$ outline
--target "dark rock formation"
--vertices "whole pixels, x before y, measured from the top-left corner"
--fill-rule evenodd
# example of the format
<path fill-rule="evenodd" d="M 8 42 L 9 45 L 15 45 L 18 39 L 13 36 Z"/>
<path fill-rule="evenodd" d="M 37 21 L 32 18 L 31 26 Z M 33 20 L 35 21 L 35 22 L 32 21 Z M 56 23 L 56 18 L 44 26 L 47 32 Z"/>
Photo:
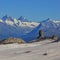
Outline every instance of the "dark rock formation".
<path fill-rule="evenodd" d="M 48 40 L 52 40 L 54 42 L 58 42 L 59 40 L 57 35 L 53 35 L 52 37 L 44 37 L 43 31 L 41 30 L 39 30 L 39 36 L 37 41 L 42 41 L 48 39 Z"/>
<path fill-rule="evenodd" d="M 24 43 L 25 41 L 21 39 L 17 38 L 10 38 L 6 39 L 2 40 L 1 39 L 0 44 L 6 44 L 17 43 Z"/>
<path fill-rule="evenodd" d="M 53 41 L 54 39 L 54 42 L 58 42 L 59 40 L 57 35 L 53 35 L 52 38 Z"/>
<path fill-rule="evenodd" d="M 54 40 L 58 40 L 58 39 L 57 35 L 53 35 L 52 38 Z"/>
<path fill-rule="evenodd" d="M 39 38 L 43 38 L 43 31 L 41 30 L 39 30 Z"/>

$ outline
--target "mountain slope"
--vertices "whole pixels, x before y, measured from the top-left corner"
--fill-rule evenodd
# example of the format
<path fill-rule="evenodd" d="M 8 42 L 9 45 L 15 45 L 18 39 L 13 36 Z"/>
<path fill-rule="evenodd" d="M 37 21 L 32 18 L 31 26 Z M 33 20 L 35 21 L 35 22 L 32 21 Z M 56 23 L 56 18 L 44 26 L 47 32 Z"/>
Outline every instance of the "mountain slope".
<path fill-rule="evenodd" d="M 50 37 L 54 35 L 54 34 L 58 36 L 60 39 L 60 26 L 59 28 L 60 24 L 60 23 L 57 22 L 57 24 L 55 20 L 47 19 L 44 21 L 43 21 L 35 28 L 29 33 L 24 36 L 21 37 L 25 40 L 26 40 L 26 42 L 32 41 L 32 40 L 37 39 L 38 35 L 39 37 L 38 33 L 39 35 L 39 30 L 42 30 L 44 33 L 44 37 Z"/>
<path fill-rule="evenodd" d="M 29 22 L 28 20 L 28 22 L 23 19 L 26 19 L 22 17 L 22 19 L 21 17 L 22 21 L 20 20 L 18 20 L 9 16 L 5 15 L 1 20 L 0 18 L 0 39 L 4 39 L 10 37 L 21 38 L 25 40 L 27 42 L 31 41 L 35 39 L 38 39 L 36 38 L 40 35 L 37 34 L 39 34 L 39 30 L 42 30 L 44 33 L 44 37 L 50 37 L 55 34 L 56 35 L 60 38 L 60 21 L 57 21 L 50 19 L 49 18 L 39 23 L 35 22 Z M 24 21 L 23 22 L 23 20 L 24 20 Z"/>
<path fill-rule="evenodd" d="M 33 30 L 39 23 L 33 22 L 21 22 L 21 21 L 14 18 L 14 20 L 12 17 L 8 16 L 4 16 L 1 20 L 0 18 L 0 39 L 4 39 L 10 37 L 20 38 L 21 36 L 26 34 Z"/>

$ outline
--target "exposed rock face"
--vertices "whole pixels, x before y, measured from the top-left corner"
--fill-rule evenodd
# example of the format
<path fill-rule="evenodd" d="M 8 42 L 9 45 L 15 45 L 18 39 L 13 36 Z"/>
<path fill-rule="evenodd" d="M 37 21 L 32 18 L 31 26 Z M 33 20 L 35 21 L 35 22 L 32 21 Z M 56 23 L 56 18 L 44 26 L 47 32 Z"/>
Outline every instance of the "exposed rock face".
<path fill-rule="evenodd" d="M 39 30 L 39 38 L 43 38 L 43 31 L 41 30 Z"/>
<path fill-rule="evenodd" d="M 57 39 L 58 41 L 58 38 L 55 34 L 54 36 L 53 34 L 52 39 L 56 41 Z"/>
<path fill-rule="evenodd" d="M 42 30 L 39 30 L 39 36 L 38 36 L 36 41 L 40 41 L 44 39 L 44 35 Z"/>
<path fill-rule="evenodd" d="M 25 41 L 21 39 L 15 38 L 10 38 L 6 39 L 2 40 L 1 39 L 0 44 L 5 44 L 16 43 L 24 43 Z"/>
<path fill-rule="evenodd" d="M 41 41 L 46 39 L 50 40 L 49 39 L 55 42 L 56 42 L 60 41 L 58 40 L 58 36 L 56 35 L 51 36 L 53 37 L 44 37 L 43 31 L 41 30 L 39 30 L 39 36 L 37 41 Z"/>

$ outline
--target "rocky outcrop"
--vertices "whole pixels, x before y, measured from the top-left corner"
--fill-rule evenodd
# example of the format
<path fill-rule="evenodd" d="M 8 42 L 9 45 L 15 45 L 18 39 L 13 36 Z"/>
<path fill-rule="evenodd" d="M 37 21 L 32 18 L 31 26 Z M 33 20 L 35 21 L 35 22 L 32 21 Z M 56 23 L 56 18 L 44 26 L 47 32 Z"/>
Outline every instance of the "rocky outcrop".
<path fill-rule="evenodd" d="M 58 42 L 59 40 L 57 35 L 53 35 L 52 38 L 53 41 L 54 39 L 54 42 Z"/>
<path fill-rule="evenodd" d="M 53 35 L 52 38 L 54 40 L 58 40 L 58 37 L 55 35 Z"/>
<path fill-rule="evenodd" d="M 6 44 L 17 43 L 25 43 L 25 41 L 21 39 L 17 38 L 10 38 L 6 39 L 2 40 L 1 39 L 0 44 Z"/>
<path fill-rule="evenodd" d="M 40 39 L 43 38 L 43 31 L 41 30 L 39 30 L 39 37 Z"/>
<path fill-rule="evenodd" d="M 45 39 L 51 40 L 56 42 L 59 41 L 58 36 L 54 34 L 52 37 L 44 37 L 43 31 L 41 30 L 39 30 L 39 36 L 37 40 L 38 41 L 47 40 Z"/>

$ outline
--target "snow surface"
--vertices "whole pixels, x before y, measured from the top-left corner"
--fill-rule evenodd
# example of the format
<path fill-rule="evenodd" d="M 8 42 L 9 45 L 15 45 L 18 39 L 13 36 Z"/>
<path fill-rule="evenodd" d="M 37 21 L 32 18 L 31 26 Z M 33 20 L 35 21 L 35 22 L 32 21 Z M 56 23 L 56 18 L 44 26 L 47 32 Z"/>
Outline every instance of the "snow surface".
<path fill-rule="evenodd" d="M 4 45 L 0 45 L 0 60 L 60 60 L 60 42 L 54 43 L 50 43 L 50 41 L 48 40 L 44 40 L 44 41 L 32 43 L 26 44 L 10 44 Z M 43 55 L 46 54 L 48 55 Z"/>

